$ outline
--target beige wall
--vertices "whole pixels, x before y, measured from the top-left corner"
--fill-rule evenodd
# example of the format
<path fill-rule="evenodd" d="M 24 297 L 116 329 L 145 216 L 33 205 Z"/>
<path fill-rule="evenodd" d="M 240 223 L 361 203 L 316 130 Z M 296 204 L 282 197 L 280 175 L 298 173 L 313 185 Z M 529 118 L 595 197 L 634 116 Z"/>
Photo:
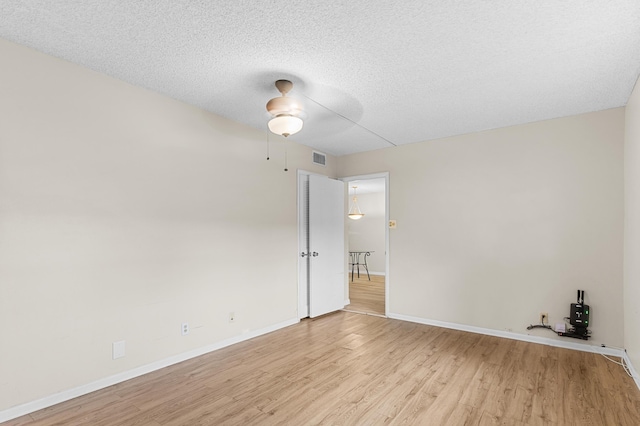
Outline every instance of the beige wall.
<path fill-rule="evenodd" d="M 626 108 L 625 125 L 626 132 L 625 137 L 625 243 L 624 276 L 624 342 L 633 365 L 636 370 L 640 369 L 640 309 L 639 305 L 640 299 L 640 84 L 637 83 Z"/>
<path fill-rule="evenodd" d="M 390 230 L 390 313 L 413 317 L 525 334 L 529 324 L 538 322 L 540 312 L 549 312 L 551 323 L 560 322 L 568 313 L 578 288 L 586 290 L 586 300 L 592 307 L 593 344 L 622 345 L 623 150 L 624 108 L 610 110 L 346 156 L 338 159 L 340 176 L 347 176 L 390 171 L 390 218 L 397 220 L 397 229 Z M 560 339 L 549 331 L 539 330 L 530 333 Z"/>
<path fill-rule="evenodd" d="M 385 271 L 385 193 L 370 193 L 358 195 L 358 204 L 361 210 L 366 215 L 358 220 L 347 220 L 346 223 L 348 230 L 348 242 L 349 250 L 360 251 L 372 251 L 371 255 L 367 258 L 368 271 L 384 275 Z M 350 206 L 352 202 L 352 196 L 349 200 Z M 365 260 L 361 257 L 361 261 Z"/>
<path fill-rule="evenodd" d="M 217 342 L 297 318 L 297 269 L 296 168 L 333 175 L 335 159 L 329 156 L 329 168 L 316 168 L 311 163 L 311 149 L 291 143 L 289 147 L 289 172 L 284 173 L 282 143 L 273 143 L 270 162 L 265 160 L 265 134 L 181 103 L 0 39 L 0 325 L 2 340 L 0 355 L 0 411 L 24 403 Z M 126 357 L 111 360 L 112 341 L 126 340 Z M 188 320 L 192 329 L 187 337 L 180 336 L 180 323 Z M 228 312 L 236 312 L 237 322 L 228 323 Z"/>

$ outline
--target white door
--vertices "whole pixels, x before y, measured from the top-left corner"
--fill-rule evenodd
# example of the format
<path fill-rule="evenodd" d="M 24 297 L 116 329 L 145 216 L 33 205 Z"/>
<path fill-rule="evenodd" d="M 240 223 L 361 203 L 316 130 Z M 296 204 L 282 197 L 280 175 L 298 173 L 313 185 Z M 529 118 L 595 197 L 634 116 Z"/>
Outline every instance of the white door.
<path fill-rule="evenodd" d="M 308 199 L 309 207 L 309 252 L 310 256 L 309 269 L 309 316 L 312 318 L 344 308 L 345 292 L 345 264 L 344 259 L 345 253 L 344 230 L 344 202 L 345 186 L 344 182 L 317 175 L 310 175 Z"/>

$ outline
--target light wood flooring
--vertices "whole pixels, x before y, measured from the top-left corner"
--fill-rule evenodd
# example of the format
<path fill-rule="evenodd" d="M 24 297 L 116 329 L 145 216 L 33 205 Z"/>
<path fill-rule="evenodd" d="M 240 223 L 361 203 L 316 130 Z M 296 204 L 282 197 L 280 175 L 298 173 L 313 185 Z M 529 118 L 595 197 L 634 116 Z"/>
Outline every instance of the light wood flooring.
<path fill-rule="evenodd" d="M 354 274 L 354 280 L 349 282 L 349 292 L 350 304 L 345 307 L 345 310 L 362 313 L 381 315 L 385 315 L 385 277 L 372 275 L 369 282 L 366 272 L 360 274 L 360 279 Z M 348 278 L 351 279 L 350 273 Z"/>
<path fill-rule="evenodd" d="M 341 311 L 295 325 L 146 375 L 31 414 L 7 423 L 11 425 L 284 425 L 346 424 L 369 425 L 387 424 L 398 425 L 640 425 L 640 391 L 620 367 L 593 353 L 588 353 Z"/>

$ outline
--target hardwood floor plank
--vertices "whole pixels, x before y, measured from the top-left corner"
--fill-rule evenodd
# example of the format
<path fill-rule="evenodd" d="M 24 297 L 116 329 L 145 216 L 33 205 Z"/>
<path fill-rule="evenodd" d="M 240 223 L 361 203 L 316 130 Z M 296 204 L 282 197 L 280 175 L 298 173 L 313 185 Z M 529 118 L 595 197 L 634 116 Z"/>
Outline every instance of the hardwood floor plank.
<path fill-rule="evenodd" d="M 457 425 L 463 426 L 464 425 L 474 425 L 478 423 L 480 415 L 479 410 L 472 406 L 460 403 L 457 403 L 448 418 L 446 424 Z"/>
<path fill-rule="evenodd" d="M 558 401 L 563 397 L 558 392 L 558 361 L 557 356 L 547 356 L 539 357 L 536 362 L 536 388 L 532 408 L 532 420 L 542 424 L 558 424 L 558 412 L 557 414 Z"/>
<path fill-rule="evenodd" d="M 350 311 L 380 315 L 385 315 L 385 276 L 372 276 L 368 281 L 366 273 L 358 277 L 354 275 L 354 280 L 349 282 L 349 294 L 350 304 L 344 308 Z"/>
<path fill-rule="evenodd" d="M 466 405 L 477 408 L 483 407 L 488 396 L 492 381 L 496 375 L 500 374 L 501 366 L 500 366 L 483 361 L 478 367 L 474 375 L 471 379 L 460 397 L 459 402 Z"/>
<path fill-rule="evenodd" d="M 402 409 L 393 420 L 391 424 L 397 424 L 408 425 L 425 423 L 432 415 L 431 408 L 435 405 L 443 390 L 447 386 L 448 378 L 457 368 L 453 363 L 448 363 L 449 359 L 441 358 L 442 362 L 442 368 L 435 368 L 430 365 L 424 367 L 425 371 L 421 374 L 416 375 L 414 379 L 415 380 L 416 390 L 413 397 L 406 403 Z"/>

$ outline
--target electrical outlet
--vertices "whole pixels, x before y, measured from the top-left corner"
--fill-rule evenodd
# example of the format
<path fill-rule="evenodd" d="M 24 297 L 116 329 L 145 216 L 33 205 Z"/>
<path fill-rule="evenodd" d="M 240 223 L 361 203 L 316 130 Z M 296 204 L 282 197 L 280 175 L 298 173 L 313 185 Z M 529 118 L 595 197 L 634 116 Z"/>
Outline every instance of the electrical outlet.
<path fill-rule="evenodd" d="M 189 334 L 189 326 L 188 322 L 183 322 L 181 326 L 181 334 L 184 336 Z"/>
<path fill-rule="evenodd" d="M 230 312 L 229 315 L 228 320 L 229 318 L 229 322 L 235 322 L 236 318 L 235 314 L 234 312 Z"/>
<path fill-rule="evenodd" d="M 549 322 L 548 313 L 544 312 L 543 312 L 541 313 L 540 314 L 540 324 L 548 324 Z"/>
<path fill-rule="evenodd" d="M 125 341 L 119 341 L 117 342 L 113 342 L 112 347 L 112 355 L 114 360 L 125 356 Z"/>

